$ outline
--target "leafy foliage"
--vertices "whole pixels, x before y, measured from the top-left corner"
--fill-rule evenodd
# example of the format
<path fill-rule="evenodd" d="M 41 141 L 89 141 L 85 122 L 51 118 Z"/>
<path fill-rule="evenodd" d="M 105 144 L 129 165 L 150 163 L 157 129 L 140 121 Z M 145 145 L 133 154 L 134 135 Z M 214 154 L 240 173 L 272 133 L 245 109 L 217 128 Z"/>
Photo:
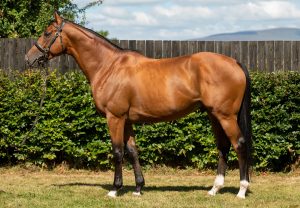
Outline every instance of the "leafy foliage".
<path fill-rule="evenodd" d="M 253 74 L 252 79 L 252 109 L 253 124 L 252 122 L 255 149 L 254 156 L 257 168 L 269 168 L 279 170 L 299 158 L 300 152 L 300 80 L 300 74 L 296 72 L 277 73 Z"/>
<path fill-rule="evenodd" d="M 48 76 L 46 89 L 44 93 L 44 78 L 43 73 L 36 71 L 28 71 L 24 73 L 14 72 L 8 75 L 0 71 L 0 160 L 2 164 L 12 164 L 29 162 L 40 165 L 55 165 L 65 161 L 71 166 L 76 167 L 103 168 L 111 168 L 111 161 L 112 157 L 110 140 L 105 119 L 100 117 L 97 113 L 92 99 L 89 86 L 84 76 L 78 72 L 69 72 L 63 75 L 53 72 Z M 292 72 L 266 74 L 260 73 L 252 73 L 252 116 L 254 155 L 254 168 L 261 169 L 281 170 L 292 164 L 299 158 L 300 152 L 300 93 L 300 74 Z M 147 125 L 135 125 L 135 129 L 142 165 L 152 166 L 158 164 L 181 167 L 213 168 L 217 165 L 217 151 L 207 114 L 197 111 L 177 121 Z M 231 150 L 228 161 L 232 165 L 236 165 L 236 154 Z M 41 109 L 40 102 L 45 92 L 45 98 Z M 38 118 L 37 122 L 33 123 Z"/>
<path fill-rule="evenodd" d="M 12 38 L 21 37 L 19 38 L 28 37 L 38 37 L 43 31 L 53 16 L 54 11 L 59 10 L 62 15 L 66 18 L 70 20 L 79 20 L 81 24 L 85 24 L 85 10 L 93 6 L 98 5 L 102 3 L 102 1 L 94 1 L 88 4 L 84 7 L 80 8 L 70 0 L 6 0 L 2 0 L 0 6 L 0 38 L 5 38 L 7 37 Z M 80 20 L 79 18 L 81 14 L 82 18 Z"/>

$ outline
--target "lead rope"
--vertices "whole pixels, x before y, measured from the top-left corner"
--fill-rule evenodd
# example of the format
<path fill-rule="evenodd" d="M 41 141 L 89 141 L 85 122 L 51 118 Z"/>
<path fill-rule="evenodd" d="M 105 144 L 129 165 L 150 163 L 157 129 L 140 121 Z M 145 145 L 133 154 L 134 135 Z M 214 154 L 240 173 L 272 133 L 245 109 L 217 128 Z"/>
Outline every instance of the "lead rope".
<path fill-rule="evenodd" d="M 47 84 L 47 80 L 49 75 L 48 68 L 43 68 L 45 69 L 41 71 L 45 73 L 40 73 L 42 74 L 43 84 L 42 83 L 43 89 L 42 94 L 39 106 L 39 110 L 33 123 L 32 122 L 32 127 L 30 129 L 26 134 L 21 144 L 22 145 L 24 145 L 26 141 L 29 137 L 29 134 L 33 131 L 37 124 L 38 123 L 44 102 L 45 96 L 46 98 Z"/>

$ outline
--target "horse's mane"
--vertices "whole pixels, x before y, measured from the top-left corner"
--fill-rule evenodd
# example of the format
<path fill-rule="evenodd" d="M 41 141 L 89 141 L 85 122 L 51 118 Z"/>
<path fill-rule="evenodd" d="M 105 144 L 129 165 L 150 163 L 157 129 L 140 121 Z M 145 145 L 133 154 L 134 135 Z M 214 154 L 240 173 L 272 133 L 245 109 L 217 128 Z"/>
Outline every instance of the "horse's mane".
<path fill-rule="evenodd" d="M 118 49 L 124 51 L 122 50 L 127 50 L 129 49 L 124 49 L 119 46 L 118 45 L 114 43 L 110 40 L 96 32 L 88 28 L 86 28 L 78 24 L 73 22 L 66 19 L 64 19 L 65 22 L 70 23 L 82 29 L 83 30 L 87 31 L 87 32 L 91 33 L 97 37 L 100 38 L 106 42 L 107 42 L 111 45 Z"/>

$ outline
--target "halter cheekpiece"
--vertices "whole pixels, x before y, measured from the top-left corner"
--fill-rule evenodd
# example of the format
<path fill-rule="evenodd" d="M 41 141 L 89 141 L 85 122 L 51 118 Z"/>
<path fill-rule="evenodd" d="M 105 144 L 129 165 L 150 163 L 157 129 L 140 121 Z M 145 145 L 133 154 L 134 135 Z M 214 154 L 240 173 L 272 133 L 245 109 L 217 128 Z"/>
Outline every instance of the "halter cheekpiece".
<path fill-rule="evenodd" d="M 65 21 L 63 20 L 61 24 L 59 26 L 55 26 L 53 25 L 57 30 L 54 37 L 53 37 L 48 46 L 44 48 L 45 47 L 41 46 L 38 42 L 35 42 L 35 46 L 44 54 L 39 57 L 38 57 L 37 61 L 40 63 L 48 61 L 50 49 L 51 47 L 58 37 L 60 37 L 60 42 L 62 49 L 63 52 L 65 48 L 62 42 L 62 38 L 61 34 L 64 24 L 65 26 Z"/>

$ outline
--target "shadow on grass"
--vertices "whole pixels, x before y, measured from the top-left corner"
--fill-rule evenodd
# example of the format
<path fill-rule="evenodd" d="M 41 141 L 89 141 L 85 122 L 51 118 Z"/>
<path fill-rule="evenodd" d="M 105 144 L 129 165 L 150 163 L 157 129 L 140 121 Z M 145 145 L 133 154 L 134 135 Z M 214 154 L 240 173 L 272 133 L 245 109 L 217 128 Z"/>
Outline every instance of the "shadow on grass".
<path fill-rule="evenodd" d="M 211 186 L 145 186 L 143 189 L 144 192 L 182 192 L 201 191 L 207 191 L 211 189 Z M 110 184 L 102 184 L 82 183 L 78 182 L 78 183 L 55 184 L 52 185 L 57 187 L 78 186 L 82 186 L 99 187 L 108 191 L 112 190 L 113 186 Z M 234 194 L 238 194 L 239 188 L 237 187 L 224 187 L 224 188 L 220 190 L 220 194 L 230 193 Z M 123 195 L 129 192 L 133 192 L 135 190 L 135 186 L 126 185 L 119 191 L 119 195 Z"/>

